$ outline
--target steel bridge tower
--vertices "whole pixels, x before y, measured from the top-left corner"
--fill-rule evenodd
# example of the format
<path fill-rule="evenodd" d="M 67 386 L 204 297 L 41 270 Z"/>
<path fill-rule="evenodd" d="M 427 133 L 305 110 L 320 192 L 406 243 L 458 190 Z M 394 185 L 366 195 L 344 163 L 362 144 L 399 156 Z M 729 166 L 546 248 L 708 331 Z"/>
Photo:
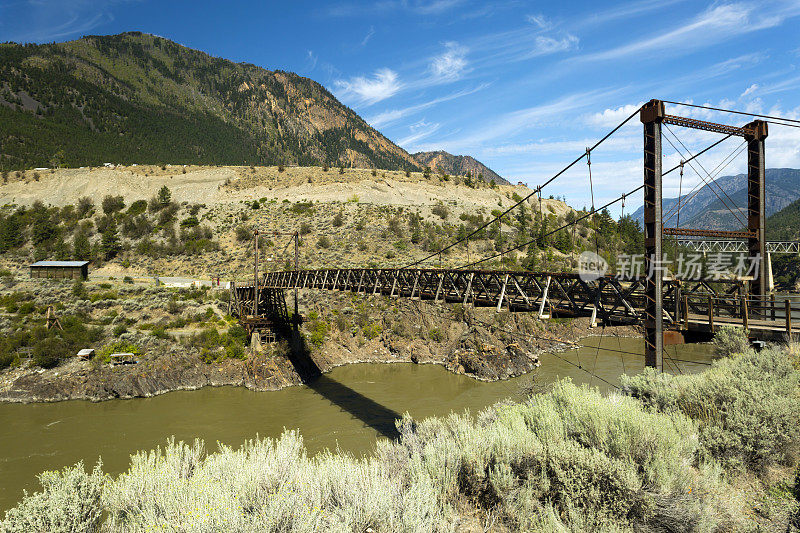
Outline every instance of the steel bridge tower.
<path fill-rule="evenodd" d="M 644 265 L 646 274 L 644 319 L 645 333 L 645 365 L 658 368 L 663 368 L 663 270 L 662 239 L 664 234 L 686 237 L 700 237 L 746 239 L 748 254 L 758 269 L 750 283 L 750 295 L 763 301 L 767 295 L 765 259 L 765 140 L 768 134 L 767 123 L 761 120 L 756 120 L 742 127 L 714 123 L 666 114 L 664 102 L 653 99 L 640 109 L 640 119 L 643 124 L 644 136 L 644 236 L 645 258 Z M 742 137 L 747 143 L 748 152 L 747 179 L 748 198 L 746 231 L 717 231 L 682 228 L 663 228 L 662 195 L 662 123 Z"/>

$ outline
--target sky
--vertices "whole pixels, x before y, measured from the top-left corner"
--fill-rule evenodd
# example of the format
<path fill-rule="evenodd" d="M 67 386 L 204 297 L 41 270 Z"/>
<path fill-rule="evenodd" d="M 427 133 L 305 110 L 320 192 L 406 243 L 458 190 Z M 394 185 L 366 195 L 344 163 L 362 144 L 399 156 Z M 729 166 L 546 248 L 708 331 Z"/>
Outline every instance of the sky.
<path fill-rule="evenodd" d="M 0 0 L 0 41 L 59 42 L 90 34 L 110 34 L 135 30 L 155 34 L 220 57 L 298 73 L 320 83 L 390 139 L 410 152 L 436 150 L 473 156 L 509 180 L 536 187 L 573 160 L 646 101 L 655 98 L 800 119 L 800 0 L 709 2 L 673 0 L 543 2 L 447 0 L 402 0 L 309 2 L 101 0 Z M 592 187 L 585 161 L 542 190 L 543 194 L 563 197 L 574 207 L 599 206 L 642 183 L 642 126 L 636 117 L 592 153 Z M 700 158 L 695 166 L 665 177 L 664 196 L 671 197 L 701 184 L 701 178 L 745 172 L 747 160 L 739 139 L 730 139 Z M 671 126 L 664 131 L 664 167 L 669 168 L 717 139 L 719 135 Z M 771 126 L 766 150 L 768 167 L 800 167 L 800 129 Z M 750 120 L 746 117 L 668 105 L 667 113 L 741 125 Z M 642 205 L 638 194 L 627 201 L 626 210 Z"/>

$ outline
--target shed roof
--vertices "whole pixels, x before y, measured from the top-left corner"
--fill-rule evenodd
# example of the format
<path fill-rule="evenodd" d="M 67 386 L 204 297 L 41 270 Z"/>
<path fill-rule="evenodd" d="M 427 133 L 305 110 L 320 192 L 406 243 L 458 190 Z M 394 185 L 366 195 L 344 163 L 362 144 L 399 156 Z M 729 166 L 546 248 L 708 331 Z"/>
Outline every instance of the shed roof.
<path fill-rule="evenodd" d="M 39 261 L 30 265 L 32 267 L 80 267 L 88 265 L 89 261 Z"/>

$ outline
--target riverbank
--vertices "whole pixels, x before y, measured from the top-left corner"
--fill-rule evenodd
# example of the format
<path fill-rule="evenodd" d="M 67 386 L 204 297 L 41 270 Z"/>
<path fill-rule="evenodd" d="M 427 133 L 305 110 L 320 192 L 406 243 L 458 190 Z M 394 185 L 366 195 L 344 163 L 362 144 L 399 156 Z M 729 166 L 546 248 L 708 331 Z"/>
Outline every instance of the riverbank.
<path fill-rule="evenodd" d="M 406 417 L 398 424 L 399 439 L 379 441 L 375 453 L 361 459 L 334 451 L 310 456 L 299 433 L 290 430 L 279 438 L 250 440 L 241 447 L 207 453 L 202 442 L 184 444 L 172 441 L 160 450 L 133 454 L 128 472 L 112 479 L 99 468 L 88 474 L 82 465 L 42 475 L 43 491 L 30 495 L 8 514 L 0 529 L 11 531 L 51 530 L 54 523 L 78 531 L 147 531 L 180 527 L 195 531 L 521 531 L 796 531 L 800 506 L 795 496 L 800 486 L 793 473 L 800 447 L 800 376 L 796 346 L 787 350 L 773 347 L 756 354 L 747 349 L 716 362 L 704 373 L 691 376 L 672 376 L 651 371 L 623 380 L 625 393 L 604 394 L 563 381 L 547 392 L 520 401 L 497 404 L 472 417 L 467 414 L 417 420 Z"/>
<path fill-rule="evenodd" d="M 542 321 L 527 315 L 484 309 L 384 297 L 308 291 L 300 294 L 301 313 L 305 319 L 296 342 L 279 342 L 254 353 L 243 345 L 237 350 L 222 350 L 236 341 L 224 336 L 236 325 L 225 315 L 227 291 L 174 289 L 117 282 L 87 282 L 78 296 L 73 286 L 61 282 L 22 282 L 0 293 L 6 311 L 0 314 L 0 330 L 9 337 L 34 331 L 32 343 L 44 324 L 47 307 L 54 302 L 69 302 L 55 307 L 63 323 L 79 321 L 73 328 L 86 330 L 86 346 L 101 352 L 103 347 L 122 342 L 138 348 L 137 364 L 111 366 L 99 357 L 87 361 L 69 355 L 51 368 L 43 368 L 30 359 L 17 359 L 0 373 L 0 402 L 46 402 L 79 399 L 97 401 L 125 398 L 149 397 L 177 390 L 193 390 L 208 386 L 240 386 L 255 390 L 276 390 L 304 382 L 338 366 L 360 362 L 438 364 L 453 372 L 488 381 L 506 379 L 536 370 L 540 353 L 565 351 L 600 330 L 591 328 L 588 319 Z M 634 327 L 606 328 L 604 335 L 638 336 Z"/>

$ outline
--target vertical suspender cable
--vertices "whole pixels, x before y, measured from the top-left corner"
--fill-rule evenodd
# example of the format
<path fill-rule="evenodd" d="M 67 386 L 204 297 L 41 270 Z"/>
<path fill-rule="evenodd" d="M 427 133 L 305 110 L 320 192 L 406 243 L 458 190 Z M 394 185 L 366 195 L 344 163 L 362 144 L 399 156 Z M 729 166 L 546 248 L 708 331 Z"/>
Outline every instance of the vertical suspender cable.
<path fill-rule="evenodd" d="M 684 174 L 684 165 L 685 163 L 683 159 L 681 159 L 680 166 L 680 172 L 679 191 L 677 211 L 677 218 L 676 227 L 679 228 L 680 226 L 680 218 L 682 187 L 682 182 Z"/>

